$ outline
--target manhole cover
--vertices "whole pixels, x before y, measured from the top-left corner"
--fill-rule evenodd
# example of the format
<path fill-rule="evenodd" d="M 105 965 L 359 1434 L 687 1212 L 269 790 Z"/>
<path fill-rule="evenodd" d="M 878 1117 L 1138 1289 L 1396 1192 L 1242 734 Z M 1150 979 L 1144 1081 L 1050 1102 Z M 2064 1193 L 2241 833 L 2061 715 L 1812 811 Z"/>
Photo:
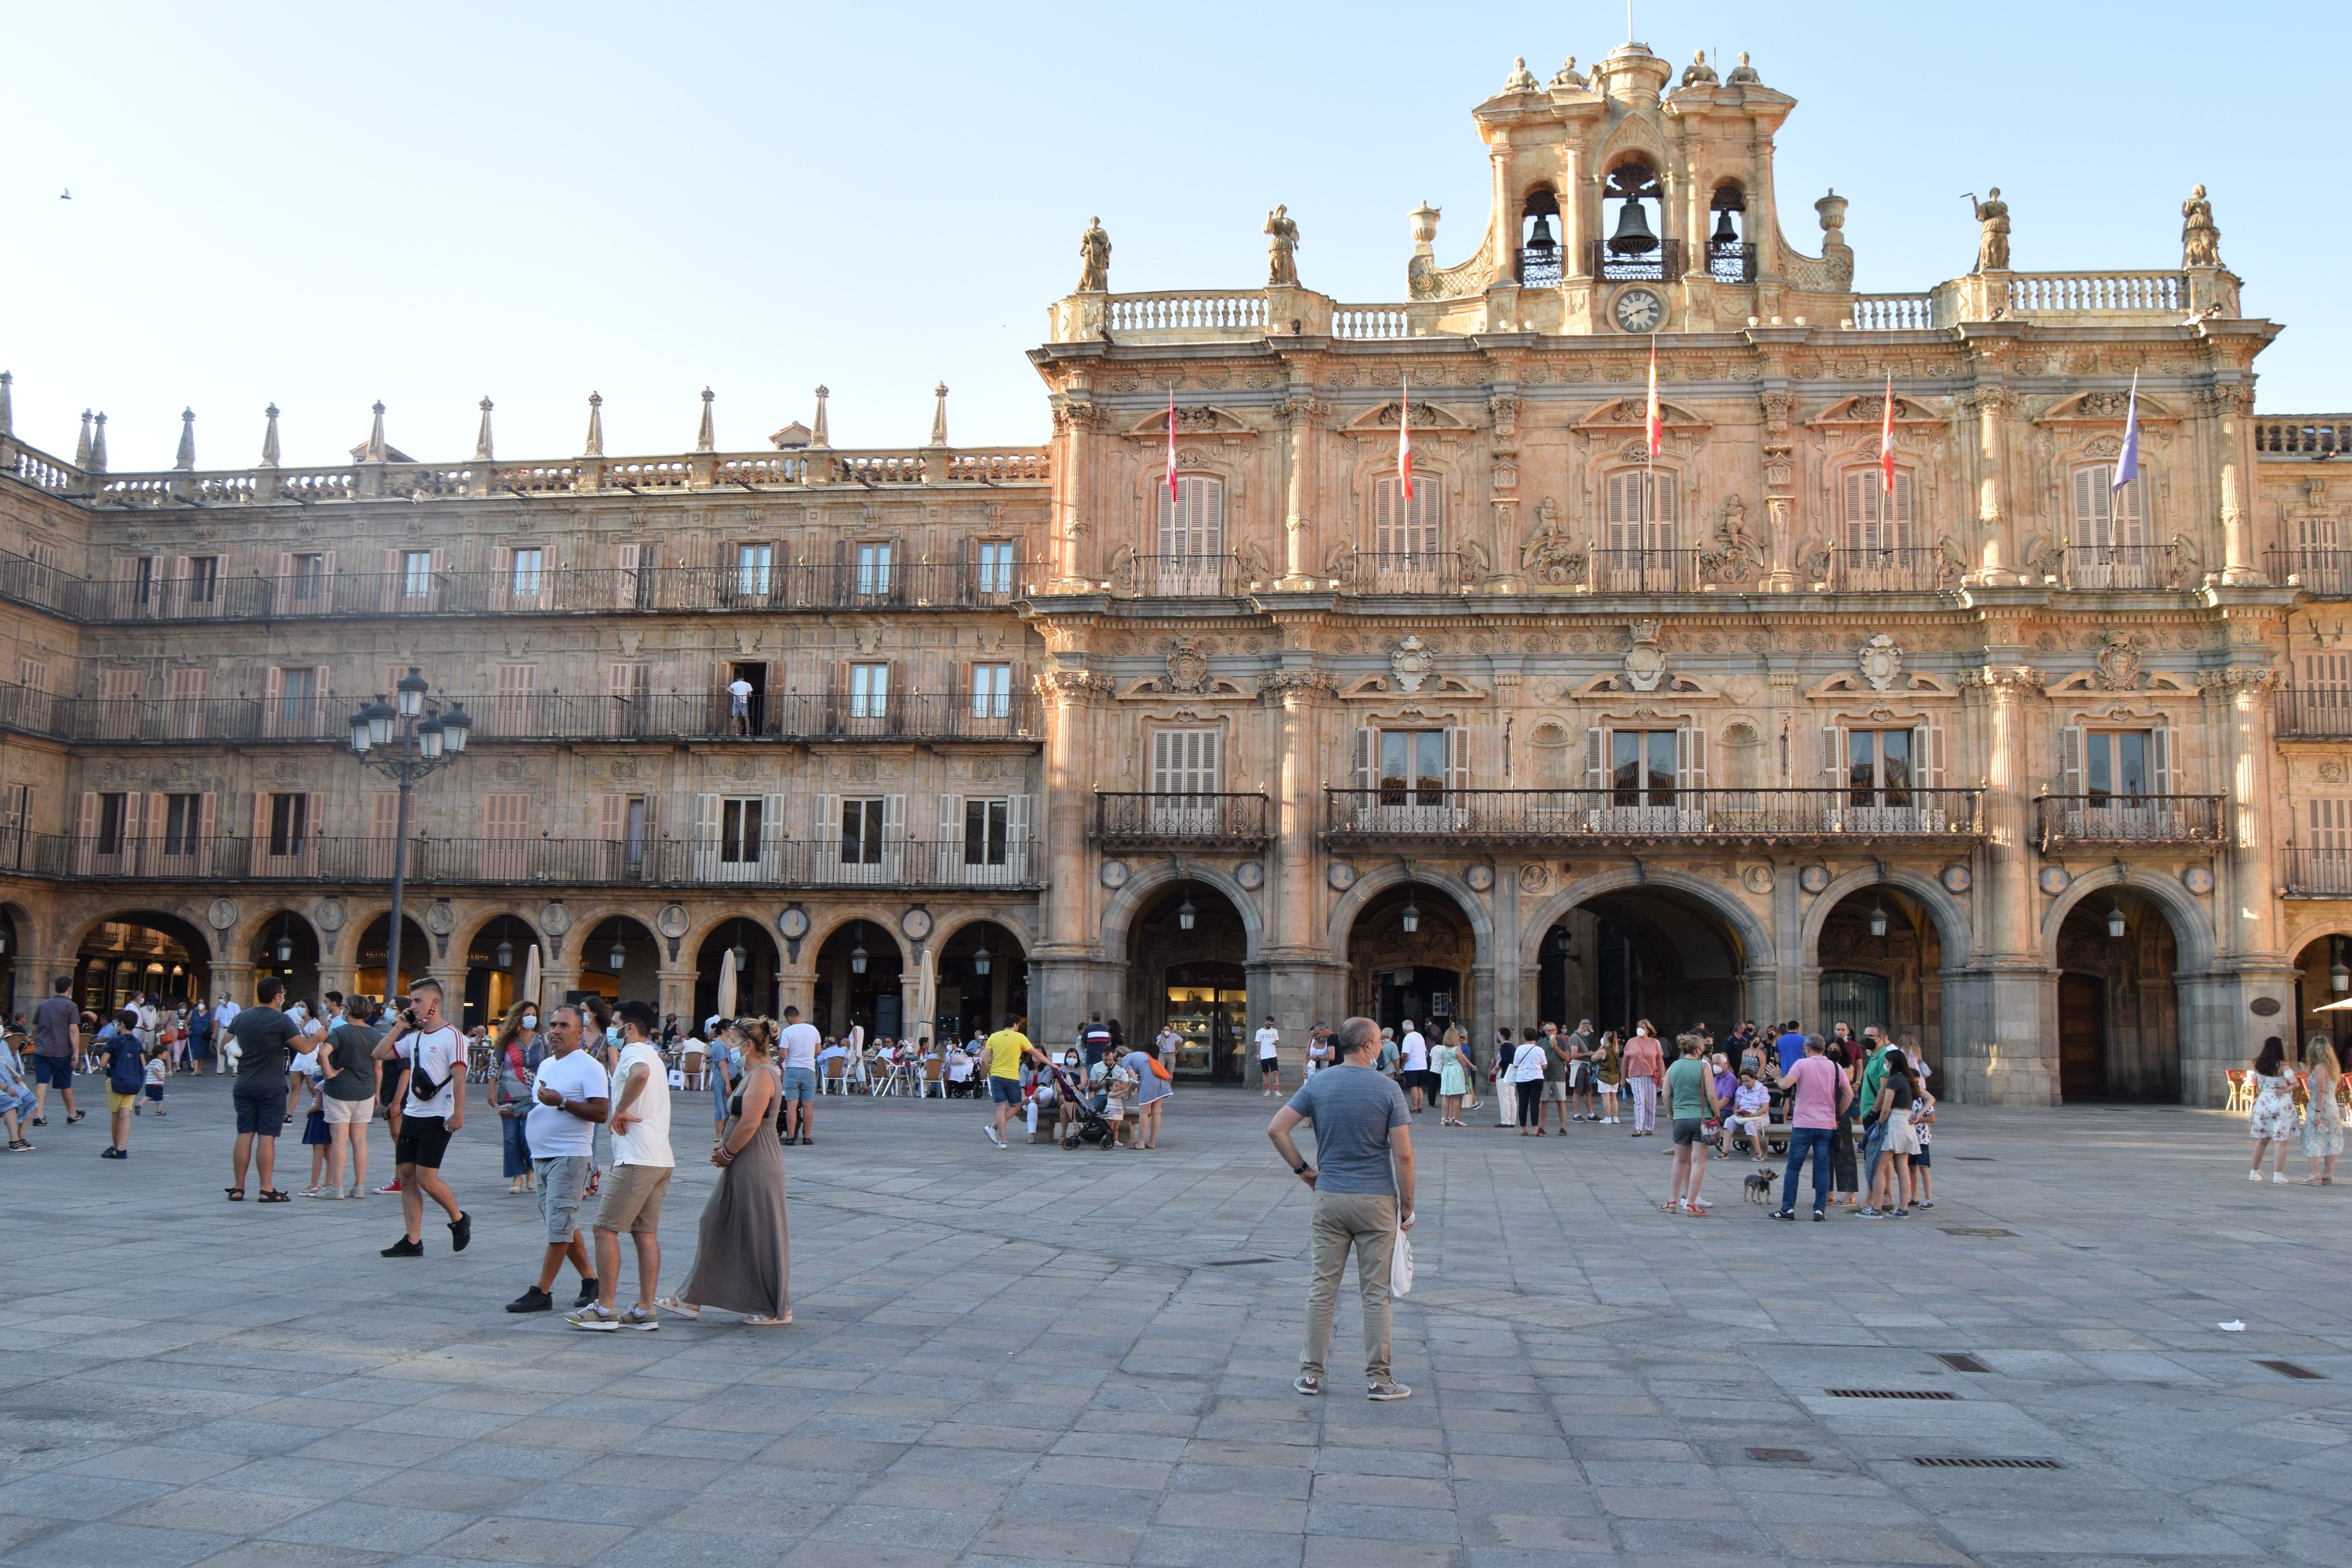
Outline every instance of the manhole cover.
<path fill-rule="evenodd" d="M 2013 1237 L 2020 1234 L 2011 1230 L 1995 1227 L 1941 1227 L 1945 1234 L 1961 1237 Z"/>
<path fill-rule="evenodd" d="M 1830 1388 L 1824 1391 L 1829 1396 L 1841 1398 L 1931 1401 L 1953 1401 L 1959 1398 L 1955 1393 L 1940 1390 Z"/>
<path fill-rule="evenodd" d="M 1945 1468 L 2059 1470 L 2065 1468 L 2062 1461 L 2046 1458 L 1949 1456 L 1912 1457 L 1911 1462 L 1916 1466 L 1927 1468 Z"/>
<path fill-rule="evenodd" d="M 2256 1360 L 2255 1364 L 2291 1379 L 2306 1380 L 2325 1380 L 2325 1375 L 2289 1361 L 2268 1359 Z"/>
<path fill-rule="evenodd" d="M 1973 1354 L 1965 1352 L 1935 1352 L 1936 1358 L 1954 1371 L 1974 1373 L 1990 1373 L 1994 1370 Z"/>
<path fill-rule="evenodd" d="M 1770 1463 L 1810 1463 L 1810 1457 L 1804 1450 L 1786 1447 L 1750 1447 L 1746 1451 L 1751 1459 Z"/>

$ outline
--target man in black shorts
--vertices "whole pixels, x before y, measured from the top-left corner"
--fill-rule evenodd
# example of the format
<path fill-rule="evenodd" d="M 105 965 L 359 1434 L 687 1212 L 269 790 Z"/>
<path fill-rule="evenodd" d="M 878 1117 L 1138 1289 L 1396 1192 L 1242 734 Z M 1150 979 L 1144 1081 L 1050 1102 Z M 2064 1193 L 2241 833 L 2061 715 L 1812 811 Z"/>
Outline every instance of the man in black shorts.
<path fill-rule="evenodd" d="M 464 1037 L 441 1016 L 442 989 L 430 978 L 417 981 L 411 987 L 408 1005 L 398 1014 L 394 1027 L 374 1049 L 378 1060 L 401 1062 L 409 1069 L 394 1146 L 404 1227 L 404 1237 L 381 1251 L 387 1258 L 423 1257 L 421 1237 L 424 1203 L 428 1196 L 448 1215 L 453 1251 L 463 1251 L 470 1241 L 470 1223 L 438 1171 L 451 1136 L 462 1127 L 466 1100 L 464 1093 L 467 1058 Z"/>
<path fill-rule="evenodd" d="M 36 1008 L 33 1018 L 34 1047 L 32 1067 L 36 1103 L 31 1125 L 46 1126 L 46 1107 L 48 1089 L 55 1086 L 62 1096 L 68 1123 L 81 1120 L 73 1098 L 72 1079 L 82 1043 L 81 1011 L 70 999 L 71 977 L 60 976 L 52 981 L 53 994 Z"/>
<path fill-rule="evenodd" d="M 275 976 L 263 976 L 256 984 L 256 1005 L 239 1010 L 228 1029 L 241 1054 L 233 1091 L 236 1132 L 233 1154 L 233 1185 L 224 1190 L 230 1201 L 243 1201 L 248 1165 L 257 1152 L 258 1202 L 289 1203 L 289 1195 L 274 1188 L 275 1146 L 287 1117 L 288 1078 L 299 1033 L 291 1019 L 276 1005 L 282 994 L 282 982 Z"/>

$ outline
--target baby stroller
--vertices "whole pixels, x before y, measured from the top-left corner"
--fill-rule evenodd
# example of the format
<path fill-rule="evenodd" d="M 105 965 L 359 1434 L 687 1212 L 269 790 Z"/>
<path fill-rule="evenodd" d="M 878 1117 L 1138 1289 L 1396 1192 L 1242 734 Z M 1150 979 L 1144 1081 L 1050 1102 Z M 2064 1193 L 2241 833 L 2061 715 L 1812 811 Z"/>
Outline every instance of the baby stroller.
<path fill-rule="evenodd" d="M 1092 1098 L 1076 1082 L 1068 1071 L 1058 1063 L 1051 1063 L 1046 1069 L 1052 1079 L 1051 1091 L 1061 1104 L 1071 1106 L 1077 1115 L 1078 1127 L 1061 1140 L 1065 1150 L 1076 1150 L 1086 1143 L 1108 1150 L 1115 1147 L 1116 1127 L 1094 1108 Z M 1041 1098 L 1045 1086 L 1041 1085 Z"/>

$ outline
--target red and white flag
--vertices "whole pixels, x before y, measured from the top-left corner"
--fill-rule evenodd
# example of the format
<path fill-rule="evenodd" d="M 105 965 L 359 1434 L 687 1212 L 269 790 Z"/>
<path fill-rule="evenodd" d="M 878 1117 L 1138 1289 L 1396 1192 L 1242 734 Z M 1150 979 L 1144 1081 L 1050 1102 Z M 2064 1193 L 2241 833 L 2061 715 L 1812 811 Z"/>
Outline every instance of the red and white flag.
<path fill-rule="evenodd" d="M 1891 392 L 1891 369 L 1887 374 L 1883 412 L 1881 464 L 1883 495 L 1892 498 L 1895 464 L 1893 448 L 1895 401 Z"/>
<path fill-rule="evenodd" d="M 1168 490 L 1172 507 L 1178 498 L 1177 456 L 1176 440 L 1177 416 L 1173 384 L 1170 388 L 1167 430 L 1166 462 L 1166 479 Z"/>
<path fill-rule="evenodd" d="M 1409 502 L 1413 497 L 1412 471 L 1412 466 L 1410 425 L 1410 390 L 1409 373 L 1402 375 L 1402 395 L 1400 406 L 1401 434 L 1398 459 L 1398 473 L 1404 500 Z"/>
<path fill-rule="evenodd" d="M 1655 335 L 1652 334 L 1649 358 L 1646 410 L 1647 454 L 1654 458 L 1660 454 L 1662 447 L 1662 423 L 1657 389 L 1657 366 Z"/>

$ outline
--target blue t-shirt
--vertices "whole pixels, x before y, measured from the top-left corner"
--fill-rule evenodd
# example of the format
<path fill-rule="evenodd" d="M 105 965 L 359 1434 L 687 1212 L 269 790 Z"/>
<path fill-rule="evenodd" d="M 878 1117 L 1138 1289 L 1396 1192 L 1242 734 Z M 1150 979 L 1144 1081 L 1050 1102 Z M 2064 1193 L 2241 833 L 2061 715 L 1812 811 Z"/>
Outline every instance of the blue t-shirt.
<path fill-rule="evenodd" d="M 1410 1110 L 1403 1093 L 1391 1079 L 1370 1068 L 1342 1066 L 1313 1074 L 1288 1102 L 1289 1109 L 1312 1122 L 1317 1146 L 1318 1192 L 1397 1195 L 1391 1161 L 1391 1132 L 1409 1123 Z"/>
<path fill-rule="evenodd" d="M 1778 1037 L 1774 1043 L 1779 1060 L 1780 1072 L 1784 1075 L 1804 1058 L 1804 1035 L 1793 1031 Z"/>
<path fill-rule="evenodd" d="M 118 1094 L 134 1094 L 140 1092 L 144 1083 L 144 1059 L 135 1035 L 129 1031 L 120 1031 L 110 1044 L 109 1082 L 111 1091 Z"/>

